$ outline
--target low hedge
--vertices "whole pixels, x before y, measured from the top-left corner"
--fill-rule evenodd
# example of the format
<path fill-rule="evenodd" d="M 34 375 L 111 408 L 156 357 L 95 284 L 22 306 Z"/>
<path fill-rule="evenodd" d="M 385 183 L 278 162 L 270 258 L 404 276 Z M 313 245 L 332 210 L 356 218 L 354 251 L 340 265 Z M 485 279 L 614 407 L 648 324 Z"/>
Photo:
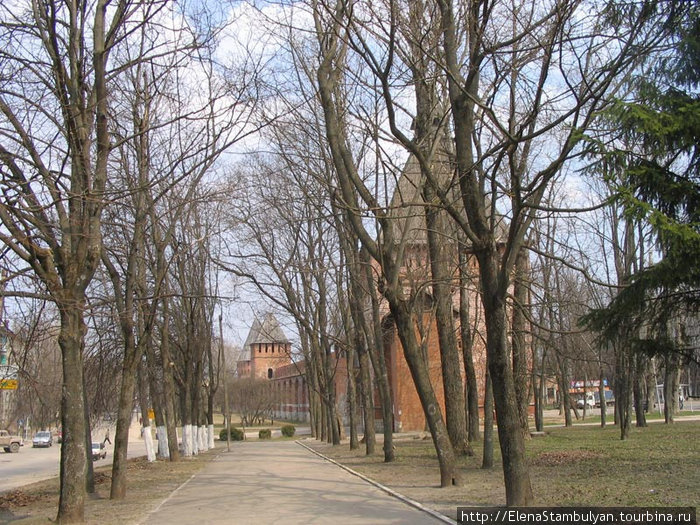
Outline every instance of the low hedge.
<path fill-rule="evenodd" d="M 271 430 L 269 429 L 261 429 L 259 432 L 259 439 L 271 439 Z"/>
<path fill-rule="evenodd" d="M 285 437 L 293 437 L 295 433 L 295 429 L 294 425 L 288 424 L 281 427 L 281 434 Z"/>
<path fill-rule="evenodd" d="M 231 440 L 236 441 L 240 441 L 244 440 L 244 432 L 240 429 L 231 426 L 230 433 Z M 226 430 L 225 428 L 220 431 L 219 438 L 220 441 L 226 441 Z"/>

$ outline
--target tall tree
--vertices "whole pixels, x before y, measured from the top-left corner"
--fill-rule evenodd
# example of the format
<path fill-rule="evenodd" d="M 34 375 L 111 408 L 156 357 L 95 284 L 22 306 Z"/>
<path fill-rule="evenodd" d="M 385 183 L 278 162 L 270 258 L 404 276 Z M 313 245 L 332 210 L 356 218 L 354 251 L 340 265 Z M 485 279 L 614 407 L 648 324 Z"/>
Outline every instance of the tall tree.
<path fill-rule="evenodd" d="M 111 145 L 110 116 L 111 83 L 129 67 L 122 64 L 110 69 L 110 57 L 121 42 L 130 20 L 139 10 L 128 0 L 112 5 L 106 0 L 94 2 L 34 2 L 28 7 L 5 4 L 0 8 L 0 60 L 3 69 L 0 102 L 2 135 L 0 146 L 1 185 L 0 216 L 4 229 L 0 237 L 3 243 L 15 252 L 41 280 L 60 313 L 59 344 L 62 352 L 63 384 L 61 407 L 63 435 L 60 474 L 59 523 L 80 522 L 84 519 L 84 497 L 88 456 L 83 389 L 83 348 L 85 331 L 86 290 L 100 261 L 101 245 L 101 221 Z"/>
<path fill-rule="evenodd" d="M 627 11 L 614 20 L 616 31 L 604 31 L 611 20 L 573 0 L 555 0 L 543 3 L 435 0 L 426 4 L 420 15 L 421 26 L 439 28 L 439 41 L 426 38 L 416 43 L 425 58 L 438 66 L 426 69 L 444 77 L 448 95 L 450 128 L 455 137 L 454 187 L 445 187 L 430 169 L 421 170 L 426 182 L 464 233 L 477 260 L 486 327 L 488 362 L 493 388 L 508 505 L 527 504 L 533 500 L 520 428 L 508 336 L 508 295 L 516 259 L 532 223 L 537 219 L 544 195 L 565 163 L 580 153 L 582 134 L 606 102 L 606 95 L 616 87 L 638 57 L 640 49 L 655 45 L 659 40 L 656 12 L 651 4 Z M 324 107 L 334 103 L 343 108 L 332 88 L 350 80 L 338 73 L 338 63 L 361 62 L 356 81 L 383 101 L 384 126 L 407 150 L 419 157 L 411 146 L 406 100 L 409 95 L 419 109 L 422 99 L 402 88 L 412 81 L 401 32 L 402 13 L 411 13 L 408 5 L 400 1 L 386 0 L 381 9 L 358 2 L 337 2 L 328 8 L 334 25 L 322 26 L 319 84 Z M 346 172 L 363 200 L 374 196 L 350 170 L 353 159 L 341 149 L 335 151 L 337 172 Z M 325 119 L 328 138 L 344 137 L 347 131 Z M 397 261 L 385 258 L 380 261 L 390 284 Z M 357 210 L 357 202 L 344 192 L 348 208 Z M 382 242 L 387 240 L 385 224 L 380 220 Z M 372 201 L 371 210 L 380 208 Z"/>
<path fill-rule="evenodd" d="M 582 3 L 566 0 L 532 4 L 513 2 L 495 3 L 475 1 L 465 3 L 437 0 L 443 39 L 442 57 L 447 78 L 452 121 L 454 126 L 458 183 L 465 215 L 451 213 L 473 245 L 478 262 L 487 335 L 488 366 L 492 381 L 508 505 L 528 505 L 533 499 L 517 407 L 517 395 L 508 351 L 506 298 L 516 260 L 542 200 L 560 169 L 575 153 L 580 141 L 580 131 L 587 128 L 602 105 L 606 94 L 636 59 L 640 44 L 654 45 L 649 8 L 630 11 L 607 42 L 601 39 L 600 21 L 585 16 Z M 542 146 L 541 137 L 551 137 L 544 162 L 537 162 L 533 155 Z M 508 224 L 503 228 L 499 210 L 508 210 Z M 558 97 L 549 91 L 557 85 Z M 601 51 L 607 57 L 599 61 Z"/>
<path fill-rule="evenodd" d="M 630 274 L 625 286 L 606 308 L 594 312 L 590 318 L 593 326 L 603 331 L 603 336 L 610 337 L 632 322 L 629 333 L 633 347 L 638 351 L 649 353 L 663 352 L 669 364 L 675 360 L 670 354 L 690 355 L 689 350 L 674 333 L 688 311 L 696 311 L 700 300 L 700 155 L 697 139 L 700 128 L 700 100 L 697 89 L 700 79 L 700 12 L 696 4 L 685 2 L 668 2 L 666 8 L 670 14 L 664 28 L 668 35 L 663 47 L 647 54 L 643 63 L 632 78 L 628 91 L 606 115 L 608 134 L 597 136 L 595 168 L 605 173 L 616 191 L 617 200 L 624 208 L 627 220 L 643 221 L 651 226 L 661 253 L 656 263 L 640 265 Z M 673 403 L 677 393 L 671 392 L 669 403 Z"/>
<path fill-rule="evenodd" d="M 381 291 L 387 301 L 434 443 L 440 468 L 441 486 L 447 486 L 459 483 L 459 474 L 456 468 L 453 448 L 449 438 L 444 420 L 416 332 L 416 315 L 415 302 L 420 299 L 412 292 L 406 293 L 403 272 L 404 264 L 403 255 L 405 243 L 401 242 L 401 236 L 387 206 L 383 206 L 362 179 L 350 149 L 349 132 L 344 114 L 346 110 L 340 88 L 341 72 L 346 66 L 344 58 L 348 48 L 348 35 L 345 28 L 347 11 L 344 2 L 337 2 L 326 11 L 317 3 L 313 13 L 320 54 L 316 77 L 323 111 L 326 134 L 337 179 L 338 188 L 336 195 L 346 211 L 346 217 L 363 246 L 378 263 L 382 272 L 380 286 Z M 363 223 L 360 213 L 360 202 L 371 211 L 381 232 L 376 240 Z"/>

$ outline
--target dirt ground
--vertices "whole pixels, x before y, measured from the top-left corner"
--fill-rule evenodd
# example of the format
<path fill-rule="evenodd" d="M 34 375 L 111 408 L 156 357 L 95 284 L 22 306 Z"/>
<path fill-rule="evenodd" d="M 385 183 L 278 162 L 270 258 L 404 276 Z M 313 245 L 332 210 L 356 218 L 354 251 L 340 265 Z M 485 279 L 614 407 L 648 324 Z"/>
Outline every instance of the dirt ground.
<path fill-rule="evenodd" d="M 98 525 L 137 523 L 153 509 L 174 490 L 202 468 L 205 464 L 216 456 L 216 449 L 185 459 L 175 463 L 161 460 L 149 464 L 145 458 L 129 459 L 127 495 L 123 501 L 113 501 L 109 499 L 111 476 L 111 465 L 100 467 L 95 470 L 95 481 L 96 493 L 87 495 L 85 507 L 85 523 Z M 0 523 L 11 523 L 15 525 L 25 525 L 46 524 L 55 520 L 58 507 L 59 479 L 55 478 L 24 486 L 19 489 L 0 494 Z"/>

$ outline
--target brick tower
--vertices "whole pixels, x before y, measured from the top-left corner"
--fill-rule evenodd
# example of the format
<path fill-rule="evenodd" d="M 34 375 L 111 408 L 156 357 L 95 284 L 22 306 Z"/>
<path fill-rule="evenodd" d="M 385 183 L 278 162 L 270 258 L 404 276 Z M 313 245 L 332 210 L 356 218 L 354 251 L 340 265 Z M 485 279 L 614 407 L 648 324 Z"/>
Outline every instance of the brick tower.
<path fill-rule="evenodd" d="M 291 364 L 291 344 L 282 330 L 275 316 L 271 313 L 266 313 L 262 321 L 255 319 L 245 343 L 244 348 L 248 353 L 249 359 L 238 363 L 239 376 L 244 377 L 248 376 L 271 379 L 275 378 L 275 371 L 280 367 Z"/>

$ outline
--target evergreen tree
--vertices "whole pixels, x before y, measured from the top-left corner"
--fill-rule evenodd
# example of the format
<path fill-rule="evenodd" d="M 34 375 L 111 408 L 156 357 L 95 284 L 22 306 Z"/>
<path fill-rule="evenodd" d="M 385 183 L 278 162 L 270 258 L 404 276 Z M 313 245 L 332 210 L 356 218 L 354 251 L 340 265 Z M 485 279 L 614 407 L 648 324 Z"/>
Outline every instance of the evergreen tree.
<path fill-rule="evenodd" d="M 586 320 L 610 339 L 620 334 L 620 327 L 634 325 L 647 327 L 645 341 L 637 341 L 638 348 L 652 347 L 654 352 L 674 350 L 674 343 L 665 337 L 668 320 L 685 313 L 697 311 L 700 304 L 700 161 L 698 147 L 700 135 L 700 97 L 697 90 L 700 80 L 700 8 L 691 2 L 672 2 L 667 5 L 672 11 L 665 29 L 669 31 L 668 45 L 647 59 L 641 70 L 642 74 L 632 80 L 630 96 L 614 103 L 605 120 L 616 130 L 616 138 L 598 150 L 599 157 L 595 167 L 607 176 L 631 220 L 647 222 L 655 235 L 661 256 L 659 261 L 636 272 L 629 283 L 605 309 L 594 311 Z"/>

